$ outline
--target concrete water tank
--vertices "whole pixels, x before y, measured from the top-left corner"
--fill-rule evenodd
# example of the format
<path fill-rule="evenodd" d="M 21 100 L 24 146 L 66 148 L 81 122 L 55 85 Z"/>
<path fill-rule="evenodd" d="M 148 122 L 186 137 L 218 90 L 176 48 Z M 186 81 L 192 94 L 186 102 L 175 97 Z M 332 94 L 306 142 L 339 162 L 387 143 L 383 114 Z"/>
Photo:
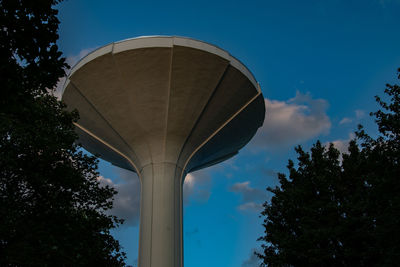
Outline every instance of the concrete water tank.
<path fill-rule="evenodd" d="M 113 43 L 100 48 L 89 54 L 73 67 L 65 83 L 62 99 L 70 109 L 77 109 L 81 115 L 76 127 L 80 142 L 86 150 L 117 166 L 136 172 L 141 182 L 141 196 L 139 254 L 138 263 L 140 267 L 183 267 L 182 248 L 182 184 L 187 173 L 219 163 L 235 155 L 254 135 L 259 127 L 263 124 L 265 113 L 264 99 L 259 86 L 251 72 L 238 60 L 222 49 L 210 44 L 188 38 L 155 36 L 136 38 Z"/>

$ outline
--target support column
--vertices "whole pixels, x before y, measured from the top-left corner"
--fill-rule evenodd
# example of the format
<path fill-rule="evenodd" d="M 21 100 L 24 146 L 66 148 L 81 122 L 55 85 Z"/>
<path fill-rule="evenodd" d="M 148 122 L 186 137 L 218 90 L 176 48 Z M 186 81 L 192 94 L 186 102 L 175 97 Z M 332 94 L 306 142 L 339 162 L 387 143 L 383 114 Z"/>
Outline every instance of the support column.
<path fill-rule="evenodd" d="M 183 267 L 182 218 L 182 188 L 181 175 L 182 169 L 171 163 L 157 163 L 145 166 L 141 172 L 141 199 L 140 222 L 139 250 L 138 267 Z"/>

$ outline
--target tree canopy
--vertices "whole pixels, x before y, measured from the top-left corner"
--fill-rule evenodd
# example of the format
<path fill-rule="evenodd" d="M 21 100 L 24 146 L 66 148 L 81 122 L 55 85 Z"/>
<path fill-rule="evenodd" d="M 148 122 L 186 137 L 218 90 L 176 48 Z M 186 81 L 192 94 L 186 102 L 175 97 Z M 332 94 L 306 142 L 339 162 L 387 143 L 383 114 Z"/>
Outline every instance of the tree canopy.
<path fill-rule="evenodd" d="M 306 152 L 299 146 L 295 148 L 298 155 L 296 164 L 290 159 L 288 164 L 289 178 L 284 174 L 279 174 L 280 186 L 266 189 L 273 193 L 272 199 L 264 204 L 263 217 L 264 235 L 258 239 L 263 242 L 262 253 L 257 254 L 265 266 L 396 266 L 400 260 L 400 179 L 400 138 L 400 86 L 387 84 L 385 91 L 387 102 L 377 96 L 376 99 L 382 109 L 372 113 L 379 130 L 379 136 L 375 138 L 370 137 L 360 125 L 355 138 L 349 143 L 348 152 L 341 155 L 339 151 L 332 145 L 325 147 L 319 141 L 314 144 L 310 152 Z M 398 77 L 400 80 L 400 68 Z"/>
<path fill-rule="evenodd" d="M 0 0 L 0 78 L 1 84 L 0 111 L 0 265 L 5 266 L 123 266 L 125 257 L 118 242 L 110 235 L 110 230 L 123 222 L 116 217 L 104 213 L 111 208 L 115 190 L 109 187 L 102 187 L 98 180 L 97 159 L 83 153 L 80 146 L 76 144 L 77 137 L 73 123 L 79 119 L 78 112 L 67 112 L 64 105 L 53 94 L 57 81 L 64 76 L 67 65 L 56 43 L 58 38 L 58 12 L 53 6 L 61 1 L 49 0 Z"/>

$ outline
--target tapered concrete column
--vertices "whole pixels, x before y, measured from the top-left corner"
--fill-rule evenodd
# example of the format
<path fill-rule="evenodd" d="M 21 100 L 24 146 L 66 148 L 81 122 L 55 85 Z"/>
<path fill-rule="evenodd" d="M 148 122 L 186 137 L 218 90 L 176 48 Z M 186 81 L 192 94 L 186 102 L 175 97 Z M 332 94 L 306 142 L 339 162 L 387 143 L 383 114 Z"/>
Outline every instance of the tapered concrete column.
<path fill-rule="evenodd" d="M 171 163 L 157 163 L 145 166 L 141 172 L 141 202 L 140 225 L 139 250 L 139 256 L 138 263 L 139 267 L 179 267 L 183 266 L 182 249 L 182 184 L 181 177 L 182 169 Z"/>

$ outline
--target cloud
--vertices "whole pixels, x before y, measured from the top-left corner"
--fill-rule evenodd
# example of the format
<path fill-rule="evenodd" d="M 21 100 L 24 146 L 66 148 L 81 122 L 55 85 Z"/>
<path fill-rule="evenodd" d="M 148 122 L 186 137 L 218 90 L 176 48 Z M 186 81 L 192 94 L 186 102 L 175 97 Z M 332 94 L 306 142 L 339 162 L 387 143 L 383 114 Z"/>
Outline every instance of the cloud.
<path fill-rule="evenodd" d="M 105 186 L 103 187 L 107 186 L 114 187 L 114 184 L 111 179 L 103 177 L 104 176 L 99 176 L 98 178 L 97 176 L 97 181 L 99 181 L 101 186 Z"/>
<path fill-rule="evenodd" d="M 327 134 L 332 126 L 329 118 L 326 113 L 328 106 L 328 101 L 321 99 L 314 99 L 308 94 L 304 94 L 297 92 L 295 97 L 286 101 L 281 101 L 265 99 L 266 111 L 266 116 L 263 127 L 259 130 L 252 143 L 252 147 L 257 148 L 263 147 L 274 148 L 285 146 L 290 146 L 308 140 L 321 134 Z"/>
<path fill-rule="evenodd" d="M 336 149 L 338 149 L 341 154 L 346 153 L 348 152 L 348 148 L 350 140 L 354 139 L 355 136 L 354 133 L 349 133 L 349 135 L 347 139 L 339 139 L 332 141 L 324 143 L 324 144 L 328 149 L 329 144 L 332 143 Z"/>
<path fill-rule="evenodd" d="M 263 200 L 264 200 L 265 196 L 265 192 L 259 189 L 250 187 L 250 181 L 245 181 L 245 182 L 233 184 L 229 189 L 231 192 L 240 193 L 244 202 Z"/>
<path fill-rule="evenodd" d="M 241 267 L 256 267 L 260 266 L 261 260 L 255 255 L 256 249 L 252 249 L 248 259 L 247 259 L 242 263 Z"/>
<path fill-rule="evenodd" d="M 236 193 L 241 195 L 243 204 L 239 205 L 237 208 L 242 211 L 249 211 L 260 212 L 262 209 L 262 204 L 267 198 L 267 192 L 256 188 L 252 188 L 249 181 L 245 181 L 245 182 L 233 184 L 229 189 L 229 191 Z"/>
<path fill-rule="evenodd" d="M 350 123 L 352 122 L 352 119 L 346 117 L 342 119 L 339 123 L 340 125 Z"/>
<path fill-rule="evenodd" d="M 336 149 L 337 149 L 342 153 L 343 153 L 347 152 L 348 144 L 348 140 L 336 140 L 331 142 L 329 142 L 333 144 Z"/>
<path fill-rule="evenodd" d="M 366 116 L 366 111 L 360 109 L 356 109 L 354 112 L 354 116 L 349 117 L 345 117 L 339 122 L 339 126 L 340 125 L 346 124 L 354 122 L 358 122 Z"/>
<path fill-rule="evenodd" d="M 99 47 L 91 47 L 93 48 L 88 48 L 81 50 L 78 54 L 74 55 L 67 56 L 66 58 L 66 62 L 71 68 L 81 59 Z"/>
<path fill-rule="evenodd" d="M 191 201 L 202 202 L 207 202 L 211 194 L 211 177 L 207 170 L 201 170 L 188 174 L 185 178 L 183 188 L 183 200 L 185 205 L 189 205 Z"/>
<path fill-rule="evenodd" d="M 120 183 L 115 183 L 110 179 L 101 176 L 97 177 L 101 185 L 107 185 L 111 187 L 115 188 L 118 193 L 114 196 L 113 209 L 109 213 L 125 220 L 123 226 L 135 226 L 139 223 L 140 205 L 140 182 L 138 177 L 134 173 L 120 169 L 120 175 L 123 181 Z"/>
<path fill-rule="evenodd" d="M 242 204 L 237 207 L 239 210 L 244 211 L 250 211 L 254 212 L 259 213 L 263 210 L 263 204 L 259 203 L 252 202 L 249 202 Z"/>

